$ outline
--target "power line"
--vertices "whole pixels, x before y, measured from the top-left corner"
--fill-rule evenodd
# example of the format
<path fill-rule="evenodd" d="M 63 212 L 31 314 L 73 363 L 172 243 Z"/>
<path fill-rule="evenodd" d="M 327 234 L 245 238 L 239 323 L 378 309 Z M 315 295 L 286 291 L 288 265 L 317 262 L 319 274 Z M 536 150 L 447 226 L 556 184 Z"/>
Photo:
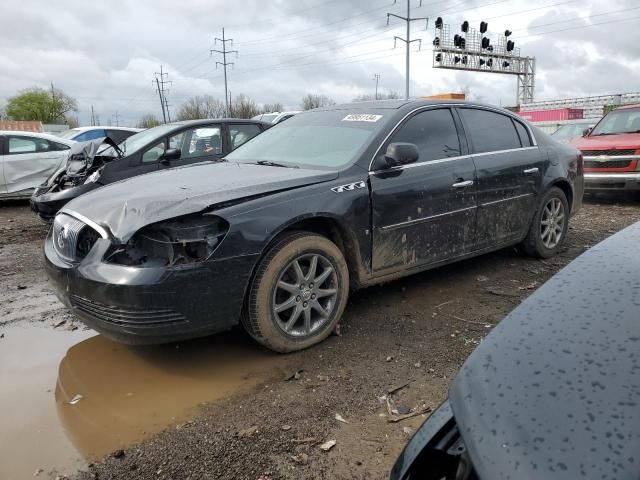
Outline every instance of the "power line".
<path fill-rule="evenodd" d="M 222 65 L 224 70 L 225 99 L 226 109 L 225 115 L 228 117 L 230 113 L 229 108 L 228 88 L 227 81 L 227 66 L 230 65 L 234 66 L 234 62 L 227 62 L 226 56 L 230 53 L 234 53 L 238 56 L 238 50 L 227 50 L 226 42 L 230 42 L 231 47 L 233 44 L 233 39 L 225 39 L 225 30 L 223 26 L 222 31 L 222 38 L 215 37 L 214 46 L 219 40 L 222 44 L 222 50 L 210 50 L 210 56 L 214 53 L 219 53 L 223 55 L 223 62 L 216 61 L 216 69 L 218 65 Z"/>
<path fill-rule="evenodd" d="M 390 17 L 394 17 L 404 21 L 406 24 L 406 37 L 404 38 L 398 36 L 394 36 L 394 47 L 395 49 L 397 39 L 404 42 L 406 46 L 406 57 L 405 88 L 405 99 L 408 100 L 410 95 L 410 44 L 417 41 L 420 49 L 421 45 L 421 39 L 411 39 L 410 28 L 411 22 L 421 20 L 425 20 L 426 24 L 425 30 L 428 26 L 428 17 L 417 17 L 411 18 L 410 13 L 411 9 L 410 4 L 410 0 L 407 0 L 407 11 L 406 18 L 392 13 L 387 13 L 387 24 L 389 21 Z"/>

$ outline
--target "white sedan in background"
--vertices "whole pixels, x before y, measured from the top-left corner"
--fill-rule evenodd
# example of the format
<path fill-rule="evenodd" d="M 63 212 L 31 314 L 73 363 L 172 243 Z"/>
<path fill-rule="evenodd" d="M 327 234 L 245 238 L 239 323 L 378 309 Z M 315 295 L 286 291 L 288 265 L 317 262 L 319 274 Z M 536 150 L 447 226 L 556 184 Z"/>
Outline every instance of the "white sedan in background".
<path fill-rule="evenodd" d="M 77 142 L 50 135 L 32 132 L 6 131 L 0 131 L 0 199 L 17 198 L 29 198 L 33 190 L 42 183 L 68 159 L 70 146 Z"/>

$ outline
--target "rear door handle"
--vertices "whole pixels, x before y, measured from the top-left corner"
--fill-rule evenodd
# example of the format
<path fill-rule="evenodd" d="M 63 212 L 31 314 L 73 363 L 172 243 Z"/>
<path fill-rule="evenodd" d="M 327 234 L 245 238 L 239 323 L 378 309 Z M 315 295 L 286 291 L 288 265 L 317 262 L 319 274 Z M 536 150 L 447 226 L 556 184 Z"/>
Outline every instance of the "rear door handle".
<path fill-rule="evenodd" d="M 526 168 L 523 172 L 524 174 L 529 175 L 537 174 L 539 171 L 540 170 L 536 167 L 533 168 L 527 169 Z"/>
<path fill-rule="evenodd" d="M 452 187 L 457 189 L 464 188 L 471 186 L 475 183 L 474 182 L 473 180 L 466 180 L 468 181 L 463 181 L 452 184 Z"/>

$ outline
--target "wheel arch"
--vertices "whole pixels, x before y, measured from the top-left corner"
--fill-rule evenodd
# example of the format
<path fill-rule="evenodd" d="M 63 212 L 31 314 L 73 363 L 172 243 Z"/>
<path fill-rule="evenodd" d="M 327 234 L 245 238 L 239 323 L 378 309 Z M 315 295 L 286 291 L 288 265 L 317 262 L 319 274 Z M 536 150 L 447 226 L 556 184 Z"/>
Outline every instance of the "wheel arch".
<path fill-rule="evenodd" d="M 574 196 L 573 189 L 569 181 L 565 178 L 558 178 L 553 181 L 549 184 L 547 189 L 554 187 L 560 188 L 566 196 L 569 208 L 569 212 L 571 212 L 573 207 Z"/>

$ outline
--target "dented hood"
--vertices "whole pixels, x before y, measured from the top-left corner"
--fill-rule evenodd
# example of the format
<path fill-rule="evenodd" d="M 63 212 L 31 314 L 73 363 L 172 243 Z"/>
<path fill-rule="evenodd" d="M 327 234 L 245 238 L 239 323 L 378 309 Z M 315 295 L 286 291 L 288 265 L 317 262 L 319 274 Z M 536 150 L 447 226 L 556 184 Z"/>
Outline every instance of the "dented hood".
<path fill-rule="evenodd" d="M 338 172 L 266 166 L 243 163 L 224 162 L 220 163 L 203 163 L 168 169 L 135 177 L 100 188 L 79 197 L 67 204 L 65 210 L 71 210 L 108 229 L 114 237 L 124 242 L 143 226 L 171 218 L 201 211 L 220 203 L 332 180 L 338 177 Z"/>

